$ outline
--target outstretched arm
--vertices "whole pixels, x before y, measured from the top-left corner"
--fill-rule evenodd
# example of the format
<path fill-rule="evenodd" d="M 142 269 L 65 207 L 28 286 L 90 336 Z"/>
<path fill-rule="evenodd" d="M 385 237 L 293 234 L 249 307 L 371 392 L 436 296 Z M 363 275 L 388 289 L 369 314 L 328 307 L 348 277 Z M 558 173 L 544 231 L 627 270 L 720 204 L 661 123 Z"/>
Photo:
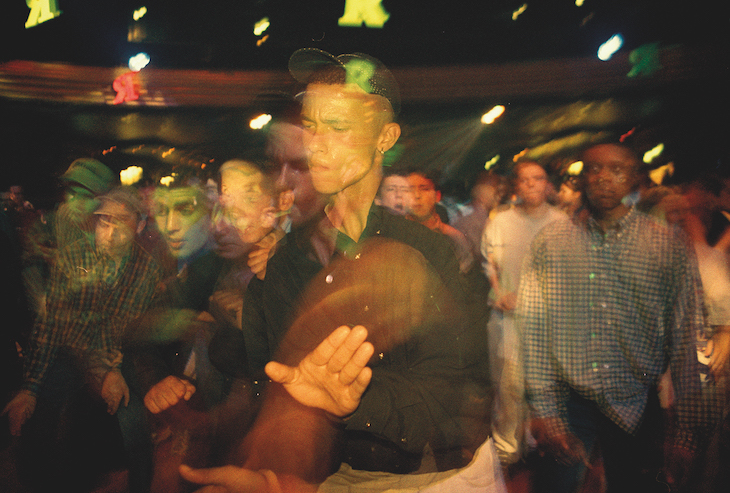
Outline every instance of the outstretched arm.
<path fill-rule="evenodd" d="M 289 394 L 301 404 L 323 410 L 337 417 L 345 417 L 351 414 L 357 409 L 362 395 L 370 382 L 372 371 L 367 364 L 374 351 L 373 345 L 365 340 L 368 334 L 367 329 L 361 326 L 356 326 L 351 329 L 347 326 L 341 326 L 334 331 L 318 346 L 303 358 L 297 367 L 292 367 L 273 361 L 267 364 L 265 369 L 268 376 L 274 381 L 282 384 Z"/>

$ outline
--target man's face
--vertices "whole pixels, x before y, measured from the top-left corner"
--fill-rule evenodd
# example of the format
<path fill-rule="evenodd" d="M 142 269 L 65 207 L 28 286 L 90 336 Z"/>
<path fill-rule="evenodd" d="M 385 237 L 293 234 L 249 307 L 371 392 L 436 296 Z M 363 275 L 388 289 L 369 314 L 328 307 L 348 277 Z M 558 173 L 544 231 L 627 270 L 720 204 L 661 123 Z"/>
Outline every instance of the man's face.
<path fill-rule="evenodd" d="M 99 201 L 91 191 L 80 185 L 72 183 L 66 187 L 65 192 L 64 201 L 68 211 L 70 212 L 70 218 L 75 219 L 80 222 L 87 219 L 99 205 Z"/>
<path fill-rule="evenodd" d="M 235 227 L 242 242 L 248 244 L 256 243 L 265 237 L 275 227 L 276 209 L 274 205 L 274 198 L 263 187 L 264 175 L 256 169 L 248 166 L 225 169 L 221 174 L 221 191 L 220 202 L 225 216 L 231 225 Z"/>
<path fill-rule="evenodd" d="M 410 188 L 411 196 L 410 204 L 408 206 L 410 214 L 420 221 L 426 220 L 433 214 L 436 204 L 441 200 L 441 193 L 435 189 L 434 183 L 429 179 L 417 173 L 413 173 L 408 176 L 408 180 Z"/>
<path fill-rule="evenodd" d="M 113 258 L 122 258 L 129 252 L 135 237 L 135 229 L 133 225 L 110 216 L 106 215 L 98 215 L 95 231 L 95 243 L 98 252 L 106 254 Z"/>
<path fill-rule="evenodd" d="M 410 200 L 410 184 L 407 178 L 403 176 L 391 175 L 383 178 L 381 186 L 380 200 L 383 206 L 402 214 L 406 213 L 406 208 Z"/>
<path fill-rule="evenodd" d="M 375 158 L 378 151 L 377 145 L 383 125 L 382 114 L 382 106 L 375 96 L 369 95 L 354 85 L 342 85 L 310 84 L 304 96 L 302 109 L 303 143 L 306 151 L 313 184 L 317 191 L 324 194 L 335 194 L 356 183 L 371 172 L 376 172 Z"/>
<path fill-rule="evenodd" d="M 209 242 L 211 230 L 210 212 L 202 191 L 196 187 L 170 188 L 158 187 L 153 194 L 153 207 L 152 212 L 159 230 L 163 235 L 173 256 L 179 260 L 185 260 L 195 255 Z"/>
<path fill-rule="evenodd" d="M 516 181 L 516 193 L 518 197 L 522 199 L 522 203 L 529 207 L 536 207 L 542 205 L 546 201 L 550 189 L 547 175 L 543 168 L 536 164 L 523 166 L 518 171 Z"/>
<path fill-rule="evenodd" d="M 583 173 L 585 184 L 586 198 L 593 209 L 598 212 L 608 212 L 616 209 L 622 205 L 622 199 L 634 189 L 638 181 L 638 164 L 628 151 L 619 146 L 605 144 L 590 148 L 583 155 Z"/>

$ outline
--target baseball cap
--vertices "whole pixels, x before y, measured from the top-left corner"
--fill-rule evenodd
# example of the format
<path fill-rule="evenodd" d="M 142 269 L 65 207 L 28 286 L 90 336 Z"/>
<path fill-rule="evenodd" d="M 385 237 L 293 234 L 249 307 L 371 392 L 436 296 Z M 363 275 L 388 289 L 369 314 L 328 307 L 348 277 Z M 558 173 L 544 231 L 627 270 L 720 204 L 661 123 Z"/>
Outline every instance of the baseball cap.
<path fill-rule="evenodd" d="M 367 93 L 382 96 L 389 101 L 395 115 L 399 114 L 401 103 L 399 88 L 397 82 L 392 74 L 383 63 L 373 57 L 362 53 L 344 54 L 336 56 L 316 48 L 305 48 L 295 51 L 290 58 L 288 67 L 292 76 L 300 83 L 309 83 L 314 74 L 329 67 L 341 68 L 345 75 L 345 82 L 354 83 Z"/>
<path fill-rule="evenodd" d="M 96 195 L 104 194 L 112 188 L 116 178 L 113 172 L 105 165 L 99 161 L 91 158 L 81 158 L 73 161 L 65 173 L 61 176 L 61 180 L 65 183 L 76 183 L 88 189 Z"/>
<path fill-rule="evenodd" d="M 128 224 L 134 227 L 139 219 L 143 214 L 144 210 L 141 196 L 136 188 L 128 186 L 121 186 L 110 191 L 106 194 L 99 197 L 100 203 L 99 207 L 95 210 L 94 214 L 109 216 Z"/>

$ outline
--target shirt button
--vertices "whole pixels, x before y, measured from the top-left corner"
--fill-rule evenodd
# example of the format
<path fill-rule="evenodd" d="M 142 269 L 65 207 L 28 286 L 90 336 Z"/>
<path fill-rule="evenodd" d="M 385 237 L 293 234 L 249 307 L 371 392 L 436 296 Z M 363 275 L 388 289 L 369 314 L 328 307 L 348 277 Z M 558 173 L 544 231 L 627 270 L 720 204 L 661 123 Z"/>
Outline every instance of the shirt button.
<path fill-rule="evenodd" d="M 333 278 L 332 274 L 328 274 L 325 279 L 325 281 L 327 284 L 331 284 L 333 282 Z"/>

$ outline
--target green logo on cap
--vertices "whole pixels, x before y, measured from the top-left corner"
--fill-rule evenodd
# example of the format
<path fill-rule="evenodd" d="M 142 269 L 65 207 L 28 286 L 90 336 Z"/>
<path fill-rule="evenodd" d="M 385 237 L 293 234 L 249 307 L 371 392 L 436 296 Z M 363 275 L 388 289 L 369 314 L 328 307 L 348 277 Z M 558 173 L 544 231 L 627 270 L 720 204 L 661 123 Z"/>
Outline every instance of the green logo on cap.
<path fill-rule="evenodd" d="M 373 88 L 370 80 L 375 72 L 375 65 L 371 62 L 364 60 L 350 60 L 345 64 L 346 74 L 346 82 L 355 84 L 368 93 L 373 93 Z"/>

